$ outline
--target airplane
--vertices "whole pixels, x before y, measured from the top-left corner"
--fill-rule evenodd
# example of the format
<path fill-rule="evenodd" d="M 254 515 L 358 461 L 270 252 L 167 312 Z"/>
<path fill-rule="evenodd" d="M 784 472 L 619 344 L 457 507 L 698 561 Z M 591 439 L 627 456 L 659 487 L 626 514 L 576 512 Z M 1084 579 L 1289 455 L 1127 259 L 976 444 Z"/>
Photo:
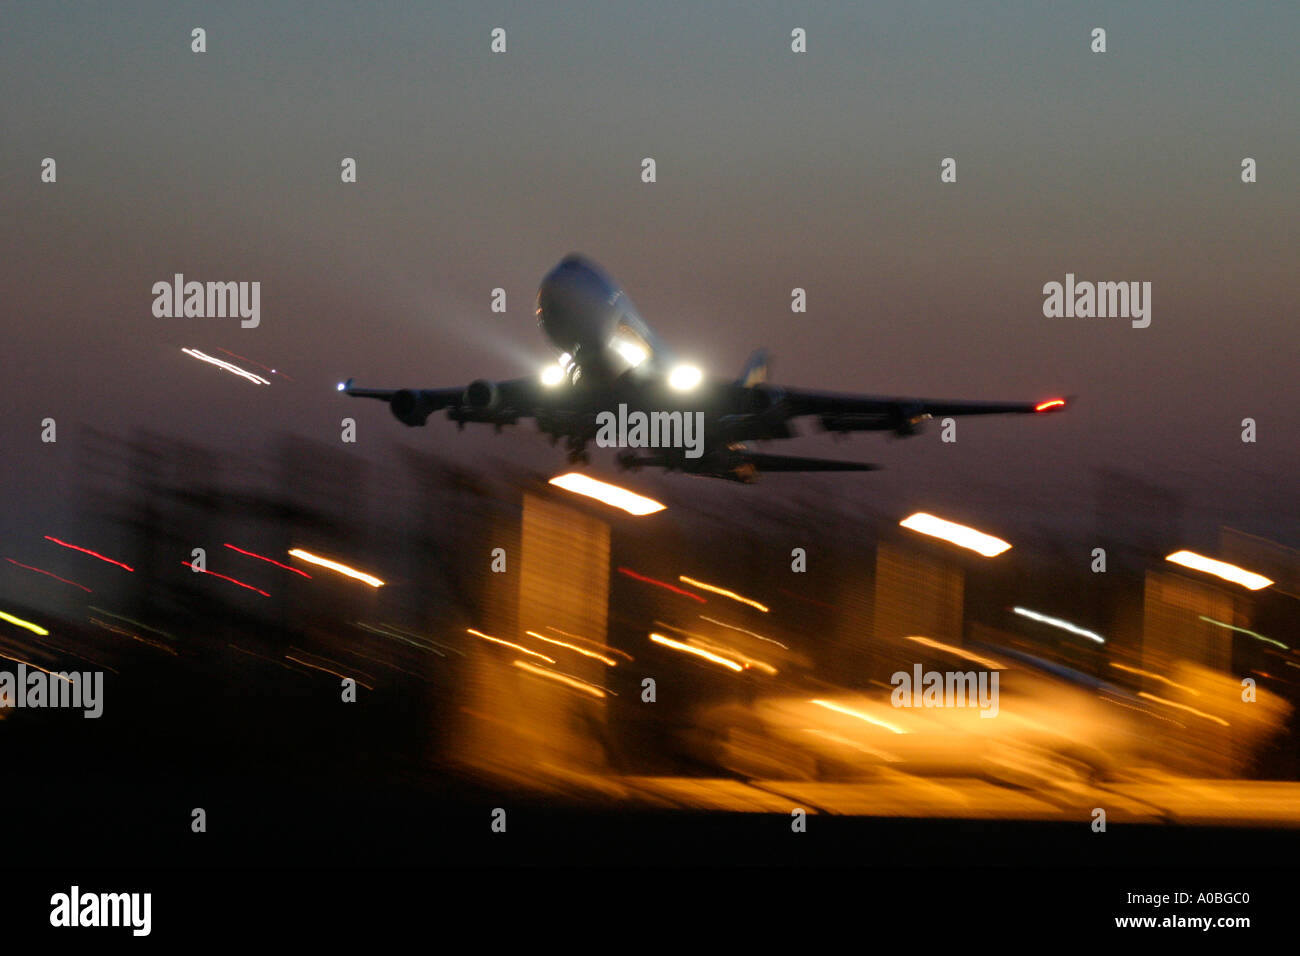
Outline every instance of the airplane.
<path fill-rule="evenodd" d="M 960 401 L 850 394 L 782 387 L 768 382 L 769 354 L 763 349 L 754 352 L 735 381 L 707 380 L 698 367 L 678 360 L 645 321 L 624 291 L 594 261 L 571 253 L 541 280 L 537 300 L 537 323 L 559 357 L 539 375 L 503 381 L 478 379 L 463 387 L 424 389 L 357 388 L 351 378 L 337 386 L 346 395 L 385 401 L 397 419 L 407 426 L 424 426 L 431 414 L 444 409 L 461 430 L 466 423 L 488 423 L 498 428 L 531 417 L 554 444 L 564 437 L 570 464 L 588 463 L 587 443 L 598 435 L 597 417 L 623 405 L 641 411 L 703 413 L 704 437 L 693 458 L 684 448 L 655 448 L 653 454 L 621 453 L 616 458 L 621 468 L 657 467 L 750 484 L 763 472 L 870 471 L 880 467 L 867 463 L 760 453 L 751 449 L 749 442 L 796 437 L 791 420 L 809 416 L 838 437 L 853 431 L 886 431 L 902 437 L 918 434 L 927 419 L 947 416 L 1059 412 L 1068 404 L 1062 397 L 1036 402 Z"/>

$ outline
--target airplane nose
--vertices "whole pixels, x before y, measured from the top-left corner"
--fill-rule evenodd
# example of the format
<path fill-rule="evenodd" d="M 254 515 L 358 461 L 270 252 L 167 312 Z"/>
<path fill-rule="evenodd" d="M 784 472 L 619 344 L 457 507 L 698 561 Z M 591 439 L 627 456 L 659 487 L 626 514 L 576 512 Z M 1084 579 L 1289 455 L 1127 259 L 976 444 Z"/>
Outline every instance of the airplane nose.
<path fill-rule="evenodd" d="M 538 320 L 544 332 L 557 347 L 572 352 L 584 330 L 584 319 L 599 314 L 607 309 L 618 293 L 611 280 L 592 261 L 576 253 L 567 256 L 543 279 L 538 292 Z"/>

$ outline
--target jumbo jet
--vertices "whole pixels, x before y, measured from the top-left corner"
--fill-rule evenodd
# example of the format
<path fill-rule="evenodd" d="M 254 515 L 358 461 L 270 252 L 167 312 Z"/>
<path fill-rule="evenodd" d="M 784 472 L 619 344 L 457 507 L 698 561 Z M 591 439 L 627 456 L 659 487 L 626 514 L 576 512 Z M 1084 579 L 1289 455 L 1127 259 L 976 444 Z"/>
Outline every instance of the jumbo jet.
<path fill-rule="evenodd" d="M 444 409 L 460 429 L 468 422 L 505 426 L 531 417 L 554 444 L 564 438 L 570 463 L 587 463 L 587 443 L 598 437 L 598 418 L 622 407 L 647 414 L 702 413 L 703 438 L 692 451 L 679 447 L 654 448 L 650 455 L 625 450 L 616 457 L 621 468 L 655 467 L 749 483 L 762 472 L 867 471 L 880 467 L 867 463 L 761 453 L 750 448 L 749 442 L 795 437 L 792 420 L 808 416 L 832 433 L 882 430 L 902 437 L 916 434 L 931 417 L 1058 412 L 1067 406 L 1064 398 L 1027 402 L 962 401 L 836 393 L 784 387 L 767 382 L 768 358 L 765 349 L 754 352 L 735 381 L 708 380 L 697 366 L 678 360 L 640 315 L 624 291 L 595 262 L 576 254 L 564 258 L 540 283 L 536 312 L 539 325 L 558 358 L 537 376 L 501 381 L 478 379 L 463 387 L 424 389 L 358 388 L 350 378 L 337 389 L 347 395 L 385 401 L 397 419 L 407 426 L 424 426 L 431 414 Z"/>

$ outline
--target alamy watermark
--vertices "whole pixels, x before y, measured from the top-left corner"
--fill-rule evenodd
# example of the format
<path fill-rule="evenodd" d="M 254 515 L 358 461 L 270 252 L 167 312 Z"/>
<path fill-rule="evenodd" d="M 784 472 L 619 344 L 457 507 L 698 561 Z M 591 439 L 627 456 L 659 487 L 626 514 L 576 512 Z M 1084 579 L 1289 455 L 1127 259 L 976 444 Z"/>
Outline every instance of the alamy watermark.
<path fill-rule="evenodd" d="M 685 457 L 694 459 L 702 456 L 704 445 L 704 415 L 703 411 L 689 412 L 677 411 L 629 412 L 626 403 L 620 403 L 617 413 L 610 411 L 599 412 L 595 418 L 598 429 L 595 439 L 597 446 L 604 448 L 686 448 Z"/>
<path fill-rule="evenodd" d="M 893 673 L 890 682 L 895 687 L 891 694 L 891 703 L 896 707 L 979 707 L 981 718 L 996 717 L 998 713 L 999 671 L 923 671 L 921 663 L 915 663 L 912 672 L 900 671 Z"/>
<path fill-rule="evenodd" d="M 50 900 L 51 905 L 50 924 L 55 927 L 130 927 L 134 936 L 148 936 L 151 931 L 151 893 L 82 893 L 78 885 L 73 885 L 68 893 L 55 893 Z"/>
<path fill-rule="evenodd" d="M 19 664 L 17 672 L 0 670 L 0 708 L 62 708 L 83 709 L 83 717 L 90 719 L 101 717 L 103 710 L 103 672 L 48 672 L 38 668 L 28 669 L 26 664 Z"/>
<path fill-rule="evenodd" d="M 1074 273 L 1067 273 L 1064 284 L 1054 281 L 1046 283 L 1041 290 L 1044 296 L 1043 313 L 1045 317 L 1129 318 L 1133 328 L 1147 328 L 1151 321 L 1151 281 L 1111 282 L 1076 281 Z"/>
<path fill-rule="evenodd" d="M 183 274 L 176 273 L 171 283 L 164 280 L 154 283 L 151 290 L 155 297 L 152 308 L 154 317 L 187 317 L 210 318 L 240 317 L 242 328 L 257 328 L 260 322 L 260 281 L 245 281 L 209 282 L 185 281 Z"/>

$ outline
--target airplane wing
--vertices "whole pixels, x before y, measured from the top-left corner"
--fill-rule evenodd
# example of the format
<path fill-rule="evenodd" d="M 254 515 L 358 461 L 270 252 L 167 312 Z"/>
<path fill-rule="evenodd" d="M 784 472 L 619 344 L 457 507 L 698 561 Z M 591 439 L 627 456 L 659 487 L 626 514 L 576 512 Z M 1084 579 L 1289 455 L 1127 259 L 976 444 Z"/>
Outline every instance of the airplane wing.
<path fill-rule="evenodd" d="M 782 401 L 789 417 L 816 416 L 826 430 L 837 432 L 864 430 L 891 430 L 901 435 L 912 434 L 924 420 L 935 417 L 999 414 L 1028 414 L 1063 411 L 1067 404 L 1067 399 L 1058 398 L 1037 402 L 1005 402 L 935 399 L 889 396 L 876 396 L 801 390 L 785 390 Z"/>
<path fill-rule="evenodd" d="M 388 403 L 394 415 L 406 425 L 423 426 L 431 413 L 447 408 L 451 420 L 459 422 L 483 422 L 497 424 L 512 424 L 520 418 L 535 416 L 539 403 L 540 387 L 535 376 L 498 382 L 477 380 L 462 388 L 418 389 L 388 389 L 356 387 L 350 378 L 337 389 L 348 396 L 376 399 Z"/>

